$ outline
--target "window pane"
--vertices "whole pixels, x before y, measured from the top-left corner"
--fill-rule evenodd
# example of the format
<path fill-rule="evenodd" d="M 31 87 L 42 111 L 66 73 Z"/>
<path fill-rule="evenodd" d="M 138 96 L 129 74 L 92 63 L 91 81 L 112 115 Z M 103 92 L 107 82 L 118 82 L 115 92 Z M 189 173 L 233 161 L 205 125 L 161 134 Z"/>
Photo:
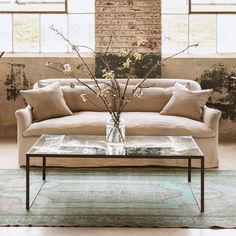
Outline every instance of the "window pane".
<path fill-rule="evenodd" d="M 68 0 L 68 13 L 95 13 L 95 0 Z"/>
<path fill-rule="evenodd" d="M 65 12 L 66 9 L 65 4 L 65 0 L 0 0 L 0 12 Z"/>
<path fill-rule="evenodd" d="M 191 0 L 191 12 L 235 12 L 236 10 L 236 0 Z"/>
<path fill-rule="evenodd" d="M 162 0 L 162 6 L 161 4 L 162 12 L 163 13 L 188 13 L 188 0 Z"/>
<path fill-rule="evenodd" d="M 48 28 L 52 25 L 61 32 L 67 37 L 67 15 L 57 14 L 49 14 L 51 15 L 43 14 L 45 15 L 41 15 L 41 51 L 44 52 L 67 52 L 67 43 L 58 35 L 53 31 Z"/>
<path fill-rule="evenodd" d="M 94 14 L 75 14 L 77 15 L 71 14 L 73 15 L 69 15 L 69 28 L 68 30 L 69 38 L 73 44 L 87 46 L 93 49 L 94 51 L 95 47 L 95 19 Z M 91 50 L 84 48 L 80 48 L 81 53 L 82 52 L 91 52 Z"/>
<path fill-rule="evenodd" d="M 216 53 L 216 15 L 190 15 L 189 23 L 190 25 L 190 44 L 199 43 L 199 46 L 195 48 L 190 48 L 190 53 L 199 53 L 201 54 Z"/>
<path fill-rule="evenodd" d="M 233 22 L 236 22 L 236 15 L 218 15 L 217 18 L 217 51 L 220 53 L 236 53 L 236 24 Z"/>
<path fill-rule="evenodd" d="M 166 15 L 162 16 L 162 49 L 163 53 L 174 53 L 184 49 L 188 44 L 188 15 Z"/>
<path fill-rule="evenodd" d="M 8 14 L 6 15 L 0 15 L 0 51 L 12 52 L 12 15 Z"/>
<path fill-rule="evenodd" d="M 14 15 L 13 20 L 13 51 L 16 52 L 39 52 L 39 15 L 23 14 L 17 14 L 19 15 Z"/>

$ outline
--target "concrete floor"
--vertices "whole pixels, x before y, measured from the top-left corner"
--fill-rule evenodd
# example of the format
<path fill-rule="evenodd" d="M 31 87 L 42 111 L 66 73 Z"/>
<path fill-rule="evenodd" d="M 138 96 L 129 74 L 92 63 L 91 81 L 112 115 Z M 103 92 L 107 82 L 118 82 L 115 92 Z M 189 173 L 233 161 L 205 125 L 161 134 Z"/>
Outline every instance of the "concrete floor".
<path fill-rule="evenodd" d="M 0 236 L 76 236 L 74 235 L 90 236 L 94 235 L 99 236 L 106 236 L 110 235 L 115 236 L 123 236 L 127 235 L 132 236 L 196 236 L 236 236 L 236 229 L 223 230 L 197 229 L 186 229 L 152 228 L 108 228 L 110 227 L 103 228 L 87 227 L 89 228 L 77 227 L 78 228 L 70 227 L 69 228 L 63 227 L 0 227 Z M 0 138 L 0 168 L 11 169 L 19 168 L 17 160 L 17 150 L 16 141 L 12 139 L 4 140 Z M 231 142 L 222 142 L 219 144 L 220 164 L 219 169 L 224 170 L 236 170 L 236 142 L 229 141 Z"/>

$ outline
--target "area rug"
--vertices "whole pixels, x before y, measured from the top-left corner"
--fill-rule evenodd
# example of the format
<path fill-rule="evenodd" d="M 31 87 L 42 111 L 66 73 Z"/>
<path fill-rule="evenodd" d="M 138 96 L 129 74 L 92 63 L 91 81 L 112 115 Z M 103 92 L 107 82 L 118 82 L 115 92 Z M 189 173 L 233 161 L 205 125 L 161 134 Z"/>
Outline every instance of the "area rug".
<path fill-rule="evenodd" d="M 98 170 L 100 169 L 75 169 L 71 170 L 65 169 L 49 169 L 47 172 L 47 180 L 28 213 L 25 209 L 25 173 L 23 169 L 19 170 L 0 170 L 0 226 L 113 226 L 122 227 L 126 226 L 133 227 L 178 227 L 211 228 L 217 227 L 228 228 L 232 228 L 236 227 L 236 171 L 206 171 L 205 184 L 205 213 L 200 213 L 191 189 L 187 181 L 187 171 L 166 170 L 153 171 L 147 170 L 107 169 Z M 31 200 L 41 185 L 41 172 L 38 170 L 33 170 L 31 178 Z M 191 185 L 197 199 L 199 199 L 199 171 L 195 170 L 192 175 L 192 183 Z"/>

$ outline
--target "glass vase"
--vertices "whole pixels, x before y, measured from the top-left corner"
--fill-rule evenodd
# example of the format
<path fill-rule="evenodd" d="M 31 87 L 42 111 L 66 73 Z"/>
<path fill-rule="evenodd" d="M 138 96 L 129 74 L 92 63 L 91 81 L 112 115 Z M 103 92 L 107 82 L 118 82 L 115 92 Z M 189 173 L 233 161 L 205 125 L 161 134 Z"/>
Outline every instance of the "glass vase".
<path fill-rule="evenodd" d="M 114 121 L 114 120 L 111 115 L 110 117 L 109 117 L 106 124 L 106 141 L 107 145 L 110 149 L 111 150 L 118 150 L 119 147 L 123 148 L 125 143 L 125 123 L 121 115 Z"/>

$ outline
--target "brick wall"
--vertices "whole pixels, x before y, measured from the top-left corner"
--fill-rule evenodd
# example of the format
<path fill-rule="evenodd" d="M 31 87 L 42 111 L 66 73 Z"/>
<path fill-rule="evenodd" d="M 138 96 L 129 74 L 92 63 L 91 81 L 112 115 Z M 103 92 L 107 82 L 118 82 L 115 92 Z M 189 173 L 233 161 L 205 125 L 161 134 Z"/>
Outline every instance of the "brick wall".
<path fill-rule="evenodd" d="M 160 0 L 96 0 L 96 51 L 101 52 L 105 52 L 111 35 L 113 36 L 111 46 L 109 51 L 110 53 L 119 51 L 122 48 L 134 48 L 137 41 L 137 37 L 142 37 L 148 40 L 148 45 L 154 48 L 154 52 L 160 52 L 161 44 L 161 7 Z M 145 52 L 147 50 L 143 49 L 141 52 Z"/>

